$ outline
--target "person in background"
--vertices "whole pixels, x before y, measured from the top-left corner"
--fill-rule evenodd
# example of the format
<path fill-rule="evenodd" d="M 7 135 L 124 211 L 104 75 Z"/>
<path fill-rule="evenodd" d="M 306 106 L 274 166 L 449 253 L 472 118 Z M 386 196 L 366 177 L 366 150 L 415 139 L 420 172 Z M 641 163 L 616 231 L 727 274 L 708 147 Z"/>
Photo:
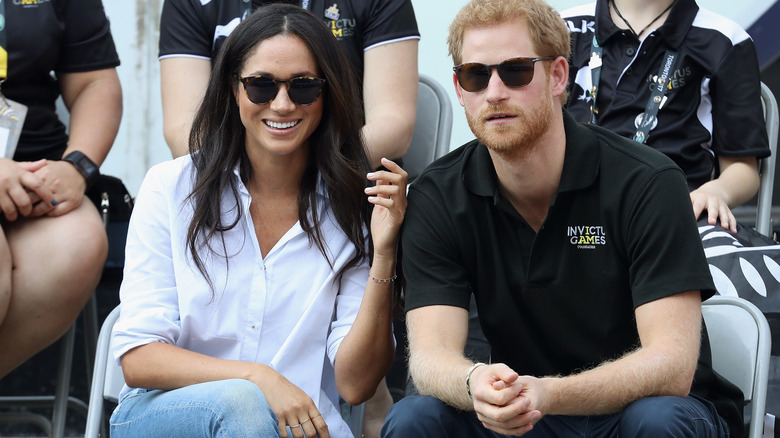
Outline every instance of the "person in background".
<path fill-rule="evenodd" d="M 8 128 L 2 129 L 0 144 L 6 155 L 0 154 L 0 378 L 61 337 L 73 323 L 98 284 L 108 250 L 106 233 L 99 214 L 84 193 L 99 175 L 99 167 L 109 152 L 119 128 L 122 110 L 122 93 L 115 67 L 119 61 L 101 0 L 66 1 L 56 0 L 31 4 L 5 1 L 0 2 L 0 73 L 0 117 L 6 117 L 8 105 L 25 105 L 26 114 L 14 154 L 9 156 Z M 58 117 L 54 104 L 60 95 L 71 116 L 67 128 Z"/>
<path fill-rule="evenodd" d="M 702 335 L 701 301 L 712 295 L 714 289 L 690 205 L 685 175 L 667 156 L 599 127 L 577 123 L 563 109 L 569 77 L 570 41 L 564 20 L 543 0 L 471 0 L 459 11 L 450 27 L 448 45 L 455 65 L 453 82 L 470 127 L 477 138 L 431 164 L 411 185 L 402 239 L 411 376 L 422 396 L 406 397 L 393 406 L 381 433 L 386 437 L 564 437 L 722 437 L 742 435 L 742 405 L 741 393 L 712 372 L 708 339 Z M 469 299 L 473 293 L 491 352 L 490 365 L 464 357 Z"/>
<path fill-rule="evenodd" d="M 128 233 L 125 272 L 120 292 L 121 314 L 112 334 L 115 358 L 120 359 L 126 383 L 111 419 L 111 437 L 315 437 L 352 437 L 339 411 L 339 395 L 353 405 L 370 398 L 392 362 L 394 348 L 391 319 L 391 293 L 395 277 L 397 239 L 405 211 L 407 174 L 393 161 L 382 159 L 385 170 L 371 172 L 361 134 L 360 108 L 353 106 L 359 93 L 351 70 L 342 67 L 347 58 L 318 18 L 298 6 L 278 4 L 264 7 L 236 27 L 217 56 L 203 101 L 194 119 L 189 155 L 153 166 L 139 190 Z"/>
<path fill-rule="evenodd" d="M 573 46 L 570 70 L 571 96 L 565 109 L 578 121 L 595 124 L 648 145 L 670 157 L 686 174 L 694 214 L 735 233 L 738 227 L 732 209 L 751 199 L 757 192 L 759 184 L 757 159 L 769 156 L 769 150 L 760 97 L 760 78 L 755 46 L 749 35 L 732 20 L 699 7 L 694 0 L 598 0 L 593 3 L 561 12 L 569 28 Z"/>

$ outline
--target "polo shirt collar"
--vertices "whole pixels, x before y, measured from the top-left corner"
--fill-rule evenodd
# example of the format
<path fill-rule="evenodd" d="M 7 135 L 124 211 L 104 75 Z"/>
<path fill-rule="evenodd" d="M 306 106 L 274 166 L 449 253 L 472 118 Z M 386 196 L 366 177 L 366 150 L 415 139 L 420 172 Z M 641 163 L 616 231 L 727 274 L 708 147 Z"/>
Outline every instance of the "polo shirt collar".
<path fill-rule="evenodd" d="M 669 46 L 676 50 L 680 49 L 699 9 L 695 0 L 676 0 L 663 26 L 657 29 L 657 33 L 661 35 Z M 615 25 L 610 16 L 610 9 L 609 0 L 597 0 L 596 13 L 596 29 L 597 39 L 602 46 L 611 38 L 623 31 Z"/>
<path fill-rule="evenodd" d="M 566 141 L 563 170 L 557 193 L 586 188 L 593 184 L 598 176 L 600 163 L 600 150 L 595 135 L 587 128 L 575 121 L 564 110 L 563 119 Z M 486 146 L 479 141 L 473 152 L 467 160 L 463 169 L 461 177 L 467 189 L 478 196 L 493 197 L 495 202 L 502 196 L 499 189 L 497 176 L 493 162 Z"/>

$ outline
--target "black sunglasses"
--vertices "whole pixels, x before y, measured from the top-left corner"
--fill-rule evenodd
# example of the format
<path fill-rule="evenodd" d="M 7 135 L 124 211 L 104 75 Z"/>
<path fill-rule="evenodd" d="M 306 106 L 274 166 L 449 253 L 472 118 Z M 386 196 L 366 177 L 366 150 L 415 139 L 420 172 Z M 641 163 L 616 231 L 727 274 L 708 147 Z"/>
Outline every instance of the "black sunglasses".
<path fill-rule="evenodd" d="M 266 104 L 275 99 L 279 91 L 279 84 L 288 84 L 287 91 L 288 96 L 292 102 L 298 105 L 307 106 L 312 104 L 317 101 L 321 93 L 326 80 L 321 78 L 309 77 L 298 77 L 287 80 L 275 79 L 266 75 L 261 75 L 257 76 L 236 77 L 243 85 L 248 98 L 252 103 L 259 104 Z"/>
<path fill-rule="evenodd" d="M 499 64 L 487 65 L 480 63 L 466 63 L 453 67 L 453 69 L 460 85 L 465 91 L 472 92 L 476 92 L 484 90 L 488 85 L 493 69 L 496 69 L 500 78 L 505 85 L 512 88 L 518 88 L 529 84 L 533 80 L 535 62 L 557 59 L 554 57 L 540 57 L 532 58 L 518 57 L 505 60 Z"/>

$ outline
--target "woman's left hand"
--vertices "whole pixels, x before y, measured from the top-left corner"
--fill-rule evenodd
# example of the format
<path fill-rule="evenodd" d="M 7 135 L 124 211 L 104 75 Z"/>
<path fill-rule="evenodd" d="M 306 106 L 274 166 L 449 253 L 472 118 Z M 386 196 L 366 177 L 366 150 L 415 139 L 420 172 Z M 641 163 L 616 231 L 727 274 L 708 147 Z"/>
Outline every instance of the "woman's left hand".
<path fill-rule="evenodd" d="M 389 256 L 395 257 L 395 251 L 401 225 L 403 221 L 407 204 L 406 191 L 408 173 L 393 161 L 383 158 L 381 163 L 387 170 L 372 172 L 367 175 L 368 180 L 375 181 L 376 185 L 365 189 L 365 193 L 369 195 L 368 201 L 374 205 L 371 222 L 371 231 L 374 244 L 374 254 L 385 253 Z"/>

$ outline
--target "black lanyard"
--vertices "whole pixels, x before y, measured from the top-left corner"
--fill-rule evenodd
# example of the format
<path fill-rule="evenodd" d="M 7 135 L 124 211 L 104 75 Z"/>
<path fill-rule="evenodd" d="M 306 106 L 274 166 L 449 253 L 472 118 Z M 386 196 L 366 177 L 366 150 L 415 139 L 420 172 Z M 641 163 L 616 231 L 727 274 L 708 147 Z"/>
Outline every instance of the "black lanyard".
<path fill-rule="evenodd" d="M 665 94 L 668 89 L 667 85 L 670 77 L 673 72 L 678 57 L 676 52 L 672 50 L 667 50 L 657 76 L 651 90 L 651 95 L 642 114 L 638 124 L 637 130 L 632 139 L 641 143 L 645 143 L 648 137 L 650 131 L 657 123 L 657 114 L 665 99 Z M 596 117 L 598 113 L 596 102 L 601 73 L 602 59 L 603 49 L 599 46 L 594 34 L 589 65 L 591 71 L 592 89 L 590 92 L 591 102 L 590 108 L 591 112 L 590 124 L 597 124 Z"/>

